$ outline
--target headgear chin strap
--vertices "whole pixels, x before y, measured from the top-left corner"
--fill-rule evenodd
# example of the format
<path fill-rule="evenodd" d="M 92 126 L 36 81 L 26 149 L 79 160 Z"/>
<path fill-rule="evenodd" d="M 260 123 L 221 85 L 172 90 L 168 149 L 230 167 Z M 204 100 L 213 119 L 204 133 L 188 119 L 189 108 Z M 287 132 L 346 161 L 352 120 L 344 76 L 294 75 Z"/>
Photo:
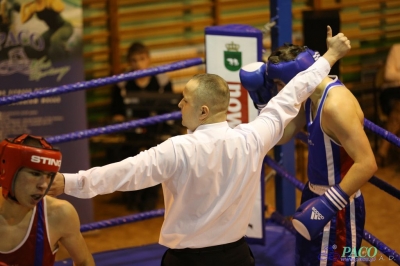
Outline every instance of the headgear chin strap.
<path fill-rule="evenodd" d="M 60 151 L 53 148 L 44 138 L 26 134 L 24 134 L 14 139 L 5 139 L 0 144 L 0 185 L 2 188 L 2 193 L 5 198 L 10 196 L 14 197 L 13 185 L 15 181 L 16 175 L 21 168 L 26 167 L 40 171 L 44 171 L 53 173 L 57 173 L 60 169 L 62 156 Z M 41 148 L 24 145 L 24 140 L 29 137 L 38 140 L 42 147 Z M 51 182 L 48 187 L 49 189 Z M 50 180 L 52 181 L 54 177 Z"/>
<path fill-rule="evenodd" d="M 268 62 L 267 74 L 268 78 L 273 79 L 278 79 L 282 81 L 286 84 L 295 76 L 300 72 L 305 70 L 313 64 L 320 56 L 319 52 L 310 49 L 306 47 L 306 50 L 297 55 L 295 59 L 291 61 L 284 61 L 277 63 Z"/>

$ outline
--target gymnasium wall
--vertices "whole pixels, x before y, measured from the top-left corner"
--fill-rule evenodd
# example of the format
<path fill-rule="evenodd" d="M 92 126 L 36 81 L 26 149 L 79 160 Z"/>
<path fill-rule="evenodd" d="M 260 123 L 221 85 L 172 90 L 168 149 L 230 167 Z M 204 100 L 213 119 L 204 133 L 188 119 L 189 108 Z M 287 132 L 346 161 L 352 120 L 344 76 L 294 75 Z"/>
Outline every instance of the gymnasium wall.
<path fill-rule="evenodd" d="M 246 24 L 261 29 L 270 20 L 269 1 L 264 0 L 127 0 L 83 0 L 84 20 L 84 46 L 85 78 L 90 79 L 121 73 L 126 69 L 125 55 L 129 44 L 135 41 L 141 41 L 150 48 L 152 61 L 154 66 L 197 57 L 204 57 L 204 28 L 213 25 L 236 24 Z M 292 0 L 293 30 L 293 44 L 303 44 L 303 11 L 331 10 L 335 9 L 339 11 L 341 30 L 351 39 L 352 49 L 346 58 L 342 59 L 340 66 L 340 77 L 359 100 L 367 118 L 374 118 L 376 96 L 373 85 L 375 74 L 383 63 L 391 45 L 400 41 L 400 0 L 315 0 L 311 1 L 301 0 Z M 87 90 L 87 107 L 89 128 L 106 125 L 109 121 L 108 107 L 110 103 L 110 86 Z M 197 66 L 168 73 L 173 83 L 174 91 L 180 93 L 188 79 L 196 73 L 205 71 L 204 66 Z M 270 45 L 269 36 L 267 34 L 263 43 L 268 56 Z"/>

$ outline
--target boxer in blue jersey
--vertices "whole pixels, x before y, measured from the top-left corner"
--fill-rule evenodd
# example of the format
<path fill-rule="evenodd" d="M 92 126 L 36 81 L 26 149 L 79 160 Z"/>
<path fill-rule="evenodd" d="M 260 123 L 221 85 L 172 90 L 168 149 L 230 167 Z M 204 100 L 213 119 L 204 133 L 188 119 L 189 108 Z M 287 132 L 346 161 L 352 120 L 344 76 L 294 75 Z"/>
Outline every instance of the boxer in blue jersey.
<path fill-rule="evenodd" d="M 359 189 L 371 178 L 377 169 L 375 159 L 368 139 L 363 128 L 364 115 L 357 100 L 336 76 L 327 76 L 317 87 L 315 91 L 304 103 L 297 117 L 288 124 L 282 137 L 278 144 L 285 143 L 306 126 L 308 137 L 308 182 L 302 193 L 301 205 L 293 216 L 293 224 L 298 233 L 296 237 L 296 265 L 356 265 L 356 259 L 348 250 L 359 250 L 364 230 L 365 216 L 364 201 Z M 241 81 L 248 91 L 256 106 L 264 106 L 273 94 L 275 88 L 279 91 L 295 76 L 300 72 L 305 70 L 315 62 L 320 54 L 306 47 L 289 44 L 280 47 L 270 55 L 263 74 L 265 82 L 261 85 L 254 83 L 255 78 L 249 78 L 249 74 L 245 70 L 241 70 Z"/>

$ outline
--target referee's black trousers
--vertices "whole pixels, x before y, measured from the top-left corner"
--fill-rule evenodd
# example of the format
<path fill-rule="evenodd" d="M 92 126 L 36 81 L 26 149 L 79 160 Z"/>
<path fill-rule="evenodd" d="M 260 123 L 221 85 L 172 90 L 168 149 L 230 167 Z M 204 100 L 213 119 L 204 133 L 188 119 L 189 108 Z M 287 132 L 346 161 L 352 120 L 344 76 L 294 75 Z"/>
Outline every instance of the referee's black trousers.
<path fill-rule="evenodd" d="M 244 238 L 242 238 L 235 242 L 216 246 L 193 249 L 185 248 L 187 249 L 169 249 L 164 253 L 161 264 L 163 266 L 255 266 L 255 261 L 253 255 L 249 247 Z"/>

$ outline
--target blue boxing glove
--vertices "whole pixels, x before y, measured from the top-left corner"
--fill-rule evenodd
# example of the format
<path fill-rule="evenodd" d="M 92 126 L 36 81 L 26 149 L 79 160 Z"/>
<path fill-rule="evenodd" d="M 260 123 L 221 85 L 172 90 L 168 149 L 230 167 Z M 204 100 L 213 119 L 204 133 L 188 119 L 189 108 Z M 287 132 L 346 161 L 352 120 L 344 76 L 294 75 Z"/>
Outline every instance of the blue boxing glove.
<path fill-rule="evenodd" d="M 324 194 L 320 196 L 306 201 L 297 209 L 292 221 L 294 227 L 302 236 L 308 240 L 315 238 L 323 229 L 328 222 L 335 216 L 338 211 L 343 209 L 349 202 L 349 196 L 341 189 L 339 185 L 334 186 L 329 188 Z"/>
<path fill-rule="evenodd" d="M 260 110 L 265 107 L 268 102 L 271 98 L 277 94 L 276 87 L 272 79 L 269 79 L 266 75 L 266 64 L 262 62 L 254 62 L 242 67 L 239 72 L 240 80 L 243 86 L 248 92 L 256 108 Z"/>

